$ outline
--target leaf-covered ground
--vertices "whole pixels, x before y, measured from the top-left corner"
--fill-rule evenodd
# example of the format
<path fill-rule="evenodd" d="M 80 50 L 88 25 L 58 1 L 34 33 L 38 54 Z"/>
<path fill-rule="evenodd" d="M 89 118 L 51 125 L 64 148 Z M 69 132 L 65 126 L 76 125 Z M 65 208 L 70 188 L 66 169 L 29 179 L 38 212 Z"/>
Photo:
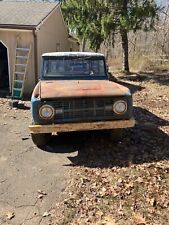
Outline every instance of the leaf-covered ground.
<path fill-rule="evenodd" d="M 57 205 L 55 224 L 61 225 L 71 224 L 80 225 L 95 224 L 99 225 L 103 224 L 108 225 L 169 225 L 169 74 L 164 74 L 147 74 L 133 75 L 129 77 L 118 77 L 118 82 L 129 87 L 133 93 L 134 103 L 134 114 L 137 121 L 136 127 L 132 129 L 127 129 L 119 140 L 115 141 L 113 136 L 106 132 L 94 132 L 83 135 L 80 139 L 81 141 L 78 146 L 79 150 L 78 155 L 70 159 L 72 168 L 71 173 L 72 179 L 63 196 L 63 201 Z"/>

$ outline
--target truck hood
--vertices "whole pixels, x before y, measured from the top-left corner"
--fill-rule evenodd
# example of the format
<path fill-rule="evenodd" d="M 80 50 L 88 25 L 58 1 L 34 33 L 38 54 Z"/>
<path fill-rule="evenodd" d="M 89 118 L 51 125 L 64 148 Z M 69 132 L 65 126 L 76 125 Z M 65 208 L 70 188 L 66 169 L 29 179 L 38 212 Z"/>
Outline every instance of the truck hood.
<path fill-rule="evenodd" d="M 40 98 L 45 100 L 45 99 L 66 98 L 71 98 L 90 97 L 94 97 L 115 96 L 119 96 L 130 95 L 130 93 L 129 89 L 119 84 L 106 80 L 63 80 L 59 81 L 53 80 L 55 81 L 52 80 L 48 81 L 40 81 Z"/>

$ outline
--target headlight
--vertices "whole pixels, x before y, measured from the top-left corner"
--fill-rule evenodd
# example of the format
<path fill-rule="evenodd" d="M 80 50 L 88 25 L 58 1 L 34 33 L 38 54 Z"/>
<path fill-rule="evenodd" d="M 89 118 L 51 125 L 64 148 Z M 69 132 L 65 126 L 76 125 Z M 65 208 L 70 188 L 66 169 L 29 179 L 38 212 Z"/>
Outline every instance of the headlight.
<path fill-rule="evenodd" d="M 52 106 L 48 105 L 43 105 L 39 110 L 39 114 L 41 118 L 46 119 L 51 119 L 54 115 L 54 108 Z"/>
<path fill-rule="evenodd" d="M 116 114 L 124 114 L 127 110 L 127 103 L 125 101 L 121 100 L 117 101 L 116 101 L 113 106 L 113 109 Z"/>

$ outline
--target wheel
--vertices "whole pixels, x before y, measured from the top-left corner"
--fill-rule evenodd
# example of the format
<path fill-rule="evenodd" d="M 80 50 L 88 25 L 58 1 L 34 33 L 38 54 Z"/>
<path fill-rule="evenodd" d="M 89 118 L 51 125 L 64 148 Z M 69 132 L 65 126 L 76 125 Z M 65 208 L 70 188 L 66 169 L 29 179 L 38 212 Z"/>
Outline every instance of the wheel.
<path fill-rule="evenodd" d="M 114 130 L 110 130 L 109 133 L 110 137 L 114 142 L 118 142 L 123 138 L 124 130 L 125 129 L 112 129 Z"/>
<path fill-rule="evenodd" d="M 50 134 L 46 133 L 43 134 L 39 133 L 38 134 L 36 133 L 37 134 L 32 133 L 31 135 L 33 143 L 38 146 L 42 146 L 46 145 L 49 141 L 51 137 L 51 134 L 49 133 Z"/>

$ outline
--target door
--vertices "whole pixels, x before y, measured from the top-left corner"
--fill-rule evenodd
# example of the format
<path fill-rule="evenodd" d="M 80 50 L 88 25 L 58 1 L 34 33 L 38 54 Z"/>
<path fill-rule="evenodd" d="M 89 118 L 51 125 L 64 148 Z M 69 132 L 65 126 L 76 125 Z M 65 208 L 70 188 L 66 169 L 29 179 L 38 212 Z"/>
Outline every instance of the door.
<path fill-rule="evenodd" d="M 0 41 L 0 92 L 9 92 L 9 76 L 8 59 L 8 51 L 6 46 Z"/>

